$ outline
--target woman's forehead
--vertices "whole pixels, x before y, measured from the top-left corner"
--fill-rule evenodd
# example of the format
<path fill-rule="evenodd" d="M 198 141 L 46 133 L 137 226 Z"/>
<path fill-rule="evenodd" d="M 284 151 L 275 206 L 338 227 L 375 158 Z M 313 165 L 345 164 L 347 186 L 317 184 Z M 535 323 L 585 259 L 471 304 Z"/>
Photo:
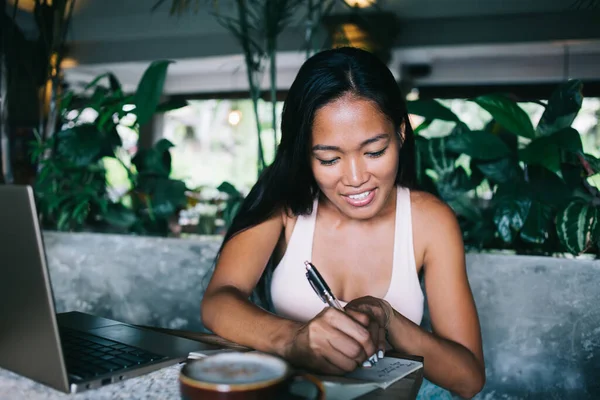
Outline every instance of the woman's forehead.
<path fill-rule="evenodd" d="M 333 142 L 337 145 L 345 143 L 361 142 L 366 138 L 377 134 L 388 133 L 393 133 L 394 129 L 394 125 L 390 120 L 380 109 L 376 103 L 368 99 L 346 96 L 325 105 L 316 112 L 312 129 L 312 139 L 313 145 L 320 141 Z"/>

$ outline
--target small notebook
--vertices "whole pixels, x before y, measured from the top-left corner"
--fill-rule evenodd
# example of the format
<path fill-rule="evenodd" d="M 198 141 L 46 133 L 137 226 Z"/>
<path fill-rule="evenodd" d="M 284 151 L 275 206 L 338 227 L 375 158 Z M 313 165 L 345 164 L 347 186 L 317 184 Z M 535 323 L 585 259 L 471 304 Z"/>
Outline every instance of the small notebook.
<path fill-rule="evenodd" d="M 368 368 L 359 368 L 354 371 L 343 376 L 318 376 L 324 384 L 326 391 L 326 398 L 329 400 L 349 400 L 357 398 L 379 388 L 385 389 L 413 372 L 418 370 L 423 367 L 422 362 L 388 356 L 379 360 L 375 366 Z M 303 385 L 296 394 L 308 396 L 312 394 L 310 385 Z"/>
<path fill-rule="evenodd" d="M 345 378 L 372 383 L 381 388 L 384 389 L 413 372 L 423 367 L 422 362 L 399 358 L 391 357 L 385 357 L 379 360 L 375 365 L 369 368 L 359 368 L 352 372 L 344 375 Z"/>

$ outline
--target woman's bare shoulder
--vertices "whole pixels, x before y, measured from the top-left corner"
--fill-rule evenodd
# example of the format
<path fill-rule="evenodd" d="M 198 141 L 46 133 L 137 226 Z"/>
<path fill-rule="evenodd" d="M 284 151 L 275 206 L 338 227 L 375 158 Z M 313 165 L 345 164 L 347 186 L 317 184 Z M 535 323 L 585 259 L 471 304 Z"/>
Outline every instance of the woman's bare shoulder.
<path fill-rule="evenodd" d="M 410 204 L 413 212 L 424 213 L 428 213 L 434 211 L 443 212 L 444 209 L 447 209 L 451 211 L 450 207 L 439 198 L 430 193 L 419 190 L 410 190 Z"/>
<path fill-rule="evenodd" d="M 460 235 L 460 230 L 456 216 L 451 207 L 443 201 L 434 195 L 423 191 L 411 191 L 411 214 L 413 225 L 413 236 L 425 249 L 426 242 L 435 241 L 440 237 L 448 235 Z"/>

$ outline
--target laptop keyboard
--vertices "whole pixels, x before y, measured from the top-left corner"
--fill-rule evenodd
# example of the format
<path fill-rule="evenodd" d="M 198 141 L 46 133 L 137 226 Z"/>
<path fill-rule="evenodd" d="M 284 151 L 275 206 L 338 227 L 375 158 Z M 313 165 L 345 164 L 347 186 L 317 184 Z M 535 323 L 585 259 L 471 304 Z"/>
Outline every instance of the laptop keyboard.
<path fill-rule="evenodd" d="M 83 380 L 137 366 L 142 364 L 146 364 L 167 358 L 166 356 L 154 354 L 138 348 L 107 339 L 77 331 L 67 330 L 61 330 L 61 334 L 62 346 L 67 366 L 67 371 L 70 377 L 76 380 Z"/>

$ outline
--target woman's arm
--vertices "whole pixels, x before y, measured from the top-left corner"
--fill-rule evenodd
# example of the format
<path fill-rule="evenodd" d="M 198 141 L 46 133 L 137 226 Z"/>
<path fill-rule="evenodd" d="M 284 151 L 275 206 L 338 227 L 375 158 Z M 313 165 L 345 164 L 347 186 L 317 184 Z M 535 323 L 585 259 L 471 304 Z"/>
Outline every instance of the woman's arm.
<path fill-rule="evenodd" d="M 338 374 L 353 370 L 375 352 L 375 347 L 365 326 L 369 325 L 369 318 L 365 314 L 355 313 L 351 317 L 335 309 L 327 308 L 313 319 L 305 324 L 281 318 L 258 307 L 249 301 L 249 297 L 256 285 L 283 231 L 283 221 L 280 213 L 268 220 L 236 235 L 226 243 L 217 262 L 215 270 L 202 301 L 202 317 L 204 325 L 218 335 L 239 344 L 265 352 L 277 354 L 289 360 L 294 364 L 333 374 Z"/>
<path fill-rule="evenodd" d="M 473 397 L 483 388 L 485 381 L 485 371 L 479 322 L 474 301 L 467 278 L 461 230 L 451 209 L 433 196 L 418 194 L 422 198 L 416 206 L 417 210 L 413 215 L 414 235 L 423 238 L 424 249 L 423 263 L 426 290 L 433 333 L 427 332 L 400 314 L 394 311 L 388 327 L 388 339 L 394 348 L 410 354 L 416 354 L 424 357 L 425 375 L 431 381 L 465 398 Z"/>
<path fill-rule="evenodd" d="M 293 332 L 299 328 L 302 324 L 280 318 L 259 308 L 248 300 L 264 270 L 269 258 L 273 252 L 283 229 L 282 215 L 277 214 L 268 220 L 236 235 L 226 243 L 216 264 L 214 273 L 204 295 L 201 307 L 203 324 L 218 335 L 240 344 L 265 352 L 283 354 Z"/>

